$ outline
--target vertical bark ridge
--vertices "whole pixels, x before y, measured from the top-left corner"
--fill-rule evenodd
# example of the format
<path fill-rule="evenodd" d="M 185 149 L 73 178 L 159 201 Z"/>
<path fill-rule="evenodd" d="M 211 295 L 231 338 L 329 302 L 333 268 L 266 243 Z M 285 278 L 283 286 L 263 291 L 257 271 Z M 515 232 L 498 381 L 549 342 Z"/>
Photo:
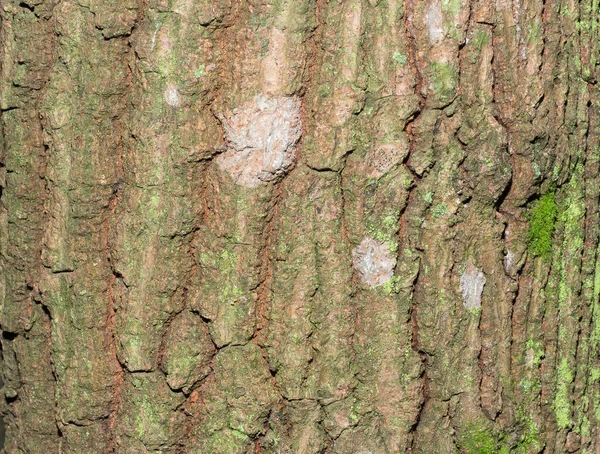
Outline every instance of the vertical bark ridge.
<path fill-rule="evenodd" d="M 2 191 L 1 226 L 2 283 L 1 288 L 3 378 L 6 400 L 3 405 L 4 421 L 7 431 L 6 450 L 35 450 L 38 443 L 45 445 L 47 449 L 57 449 L 60 435 L 55 422 L 54 377 L 51 362 L 52 357 L 48 314 L 40 303 L 39 286 L 41 266 L 40 259 L 44 223 L 47 217 L 44 211 L 45 200 L 47 196 L 44 182 L 47 153 L 44 143 L 40 114 L 43 93 L 54 58 L 53 51 L 55 40 L 51 32 L 53 21 L 53 2 L 40 2 L 34 7 L 25 3 L 3 2 L 1 15 L 2 27 L 2 84 L 0 90 L 1 101 L 2 145 L 0 170 Z"/>

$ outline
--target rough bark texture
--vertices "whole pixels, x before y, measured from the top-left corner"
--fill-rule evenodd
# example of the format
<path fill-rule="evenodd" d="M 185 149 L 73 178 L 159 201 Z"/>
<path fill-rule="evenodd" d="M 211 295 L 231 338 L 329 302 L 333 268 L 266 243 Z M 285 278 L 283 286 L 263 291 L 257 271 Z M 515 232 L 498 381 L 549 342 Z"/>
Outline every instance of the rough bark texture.
<path fill-rule="evenodd" d="M 600 33 L 600 0 L 1 0 L 1 208 L 1 323 L 7 453 L 497 453 L 600 453 L 599 91 L 597 82 Z"/>

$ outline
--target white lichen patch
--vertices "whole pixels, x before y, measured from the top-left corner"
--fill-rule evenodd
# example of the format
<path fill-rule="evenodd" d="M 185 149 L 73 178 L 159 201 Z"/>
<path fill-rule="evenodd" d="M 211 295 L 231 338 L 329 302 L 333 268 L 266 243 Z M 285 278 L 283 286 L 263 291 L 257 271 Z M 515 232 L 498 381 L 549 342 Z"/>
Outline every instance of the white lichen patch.
<path fill-rule="evenodd" d="M 155 27 L 151 42 L 151 50 L 153 51 L 155 47 L 156 43 L 156 38 L 159 30 L 162 25 L 162 22 L 158 22 Z"/>
<path fill-rule="evenodd" d="M 504 258 L 504 267 L 506 272 L 510 272 L 512 269 L 514 262 L 514 255 L 512 251 L 508 250 Z"/>
<path fill-rule="evenodd" d="M 374 288 L 384 284 L 392 278 L 396 261 L 386 243 L 376 240 L 372 238 L 366 237 L 362 241 L 352 252 L 353 266 L 361 278 L 362 282 Z"/>
<path fill-rule="evenodd" d="M 217 157 L 216 161 L 219 168 L 229 173 L 236 183 L 248 188 L 254 188 L 264 183 L 275 180 L 286 174 L 292 167 L 296 158 L 296 147 L 302 132 L 300 109 L 301 105 L 300 99 L 295 97 L 268 98 L 258 94 L 250 104 L 226 114 L 216 114 L 223 126 L 227 147 L 226 151 Z"/>
<path fill-rule="evenodd" d="M 178 89 L 176 85 L 169 83 L 164 93 L 164 98 L 168 105 L 175 108 L 179 107 L 180 103 L 180 98 Z"/>
<path fill-rule="evenodd" d="M 426 20 L 428 29 L 430 42 L 434 44 L 440 41 L 444 38 L 443 23 L 443 18 L 442 5 L 440 0 L 435 0 L 431 2 L 427 10 L 426 16 Z"/>
<path fill-rule="evenodd" d="M 462 294 L 464 307 L 469 310 L 476 310 L 481 308 L 481 298 L 486 279 L 482 271 L 476 268 L 471 261 L 468 261 L 464 271 L 460 278 L 460 290 Z"/>

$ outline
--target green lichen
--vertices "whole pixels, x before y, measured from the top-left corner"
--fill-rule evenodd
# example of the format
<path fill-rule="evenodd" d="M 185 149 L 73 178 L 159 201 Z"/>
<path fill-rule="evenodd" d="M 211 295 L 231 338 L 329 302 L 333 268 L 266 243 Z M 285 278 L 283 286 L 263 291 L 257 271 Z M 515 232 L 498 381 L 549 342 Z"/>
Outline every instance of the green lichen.
<path fill-rule="evenodd" d="M 462 453 L 467 454 L 497 454 L 499 451 L 499 440 L 492 430 L 484 426 L 474 423 L 470 423 L 465 430 L 458 438 L 458 446 Z"/>
<path fill-rule="evenodd" d="M 508 446 L 503 446 L 504 451 L 501 449 L 500 453 L 511 452 L 526 454 L 532 450 L 529 448 L 535 448 L 538 453 L 541 446 L 539 439 L 539 432 L 531 416 L 526 416 L 522 408 L 518 407 L 517 410 L 517 414 L 518 426 L 524 429 L 516 445 L 513 449 L 509 451 Z"/>
<path fill-rule="evenodd" d="M 245 448 L 248 443 L 249 437 L 235 429 L 224 428 L 221 430 L 209 432 L 203 441 L 202 446 L 208 452 L 219 454 L 245 452 Z"/>
<path fill-rule="evenodd" d="M 442 101 L 450 100 L 456 96 L 456 87 L 458 79 L 458 73 L 457 68 L 449 64 L 440 62 L 432 62 L 430 69 L 430 79 L 432 88 Z"/>
<path fill-rule="evenodd" d="M 528 24 L 527 29 L 527 42 L 530 43 L 534 43 L 539 42 L 542 36 L 542 32 L 540 24 L 538 21 L 535 21 Z"/>
<path fill-rule="evenodd" d="M 478 320 L 481 314 L 482 310 L 480 307 L 476 307 L 478 308 L 465 308 L 466 312 L 476 319 L 477 320 Z"/>
<path fill-rule="evenodd" d="M 488 156 L 484 156 L 482 159 L 482 160 L 488 168 L 493 168 L 495 165 L 494 161 Z"/>
<path fill-rule="evenodd" d="M 327 83 L 326 83 L 319 85 L 318 92 L 320 97 L 323 98 L 330 98 L 333 92 L 333 89 L 331 85 Z"/>
<path fill-rule="evenodd" d="M 560 429 L 566 429 L 572 427 L 571 410 L 571 405 L 568 398 L 569 386 L 573 381 L 574 377 L 566 358 L 563 358 L 558 367 L 557 372 L 557 380 L 555 397 L 553 402 L 553 406 L 557 423 Z"/>
<path fill-rule="evenodd" d="M 452 117 L 456 111 L 457 107 L 457 103 L 458 102 L 454 101 L 442 110 L 444 111 L 444 112 L 447 117 Z"/>
<path fill-rule="evenodd" d="M 511 431 L 501 431 L 487 427 L 485 424 L 473 423 L 468 424 L 465 430 L 459 435 L 457 444 L 462 454 L 502 454 L 515 453 L 524 454 L 531 452 L 531 448 L 539 449 L 541 445 L 539 441 L 539 433 L 531 417 L 524 416 L 521 409 L 517 407 L 517 421 L 514 427 Z M 511 434 L 516 429 L 522 434 L 516 441 Z"/>
<path fill-rule="evenodd" d="M 392 59 L 401 66 L 404 66 L 408 60 L 408 57 L 398 52 L 394 52 Z"/>
<path fill-rule="evenodd" d="M 566 186 L 567 191 L 567 196 L 562 205 L 560 220 L 564 227 L 565 231 L 564 235 L 565 239 L 563 248 L 568 257 L 574 257 L 583 247 L 584 237 L 582 233 L 582 223 L 586 212 L 586 208 L 583 196 L 583 174 L 584 170 L 582 165 L 579 165 L 575 168 L 573 176 Z"/>
<path fill-rule="evenodd" d="M 556 220 L 558 212 L 556 204 L 554 190 L 545 194 L 533 204 L 528 213 L 529 225 L 529 231 L 527 237 L 527 241 L 529 250 L 533 255 L 542 257 L 545 260 L 550 260 L 552 249 L 552 236 L 554 232 Z"/>
<path fill-rule="evenodd" d="M 387 209 L 382 213 L 381 217 L 375 216 L 367 221 L 367 229 L 371 237 L 386 244 L 386 245 L 391 253 L 397 252 L 398 248 L 398 244 L 397 233 L 399 229 L 399 220 L 400 214 L 399 210 L 393 209 Z"/>
<path fill-rule="evenodd" d="M 581 421 L 580 423 L 580 427 L 578 431 L 583 437 L 590 438 L 591 424 L 589 420 L 585 415 L 586 414 L 582 413 Z"/>
<path fill-rule="evenodd" d="M 590 336 L 590 343 L 592 352 L 595 354 L 600 350 L 600 260 L 596 260 L 596 264 L 594 272 L 592 308 L 592 319 L 593 325 Z M 600 380 L 600 368 L 592 368 L 591 373 L 592 381 L 596 381 Z M 596 250 L 596 254 L 600 254 L 600 243 Z"/>
<path fill-rule="evenodd" d="M 441 203 L 436 205 L 435 205 L 432 210 L 432 216 L 437 219 L 444 215 L 449 214 L 449 212 L 446 203 Z"/>
<path fill-rule="evenodd" d="M 194 76 L 197 78 L 199 78 L 205 75 L 206 74 L 205 65 L 201 64 L 194 72 Z"/>
<path fill-rule="evenodd" d="M 453 17 L 458 15 L 462 6 L 462 1 L 460 0 L 442 0 L 442 7 L 443 11 Z"/>
<path fill-rule="evenodd" d="M 537 369 L 541 364 L 541 362 L 545 355 L 543 344 L 541 341 L 533 339 L 534 338 L 529 338 L 525 346 L 526 352 L 526 356 L 531 350 L 532 356 L 532 365 Z"/>
<path fill-rule="evenodd" d="M 145 444 L 157 446 L 164 444 L 169 438 L 171 429 L 168 423 L 170 417 L 169 412 L 182 402 L 181 397 L 176 395 L 166 388 L 159 389 L 154 378 L 147 374 L 140 374 L 134 387 L 128 389 L 125 398 L 132 411 L 133 418 L 127 418 L 131 433 L 133 435 Z"/>
<path fill-rule="evenodd" d="M 480 50 L 489 43 L 490 37 L 488 33 L 486 31 L 482 30 L 476 30 L 473 35 L 472 42 L 475 47 Z"/>
<path fill-rule="evenodd" d="M 597 29 L 598 25 L 597 21 L 583 20 L 578 20 L 574 22 L 575 29 L 586 34 L 592 35 Z"/>
<path fill-rule="evenodd" d="M 243 428 L 240 427 L 239 429 L 231 429 L 232 434 L 234 437 L 239 439 L 243 441 L 246 441 L 250 438 L 243 432 Z"/>
<path fill-rule="evenodd" d="M 400 282 L 400 278 L 396 276 L 392 276 L 392 278 L 388 281 L 384 283 L 380 286 L 381 290 L 387 295 L 391 295 L 393 293 L 398 293 L 400 290 L 399 286 Z"/>
<path fill-rule="evenodd" d="M 519 383 L 519 385 L 525 394 L 538 393 L 541 389 L 541 383 L 540 379 L 537 379 L 533 381 L 525 378 L 523 378 Z"/>

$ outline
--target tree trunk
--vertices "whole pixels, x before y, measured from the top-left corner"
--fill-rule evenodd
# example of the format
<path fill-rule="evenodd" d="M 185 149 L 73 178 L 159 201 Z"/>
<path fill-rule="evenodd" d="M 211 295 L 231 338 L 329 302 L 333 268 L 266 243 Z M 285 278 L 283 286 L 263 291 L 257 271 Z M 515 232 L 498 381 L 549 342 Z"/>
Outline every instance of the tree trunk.
<path fill-rule="evenodd" d="M 596 78 L 600 41 L 600 0 L 25 0 L 1 0 L 1 314 L 6 453 L 494 453 L 600 453 L 599 89 Z"/>

